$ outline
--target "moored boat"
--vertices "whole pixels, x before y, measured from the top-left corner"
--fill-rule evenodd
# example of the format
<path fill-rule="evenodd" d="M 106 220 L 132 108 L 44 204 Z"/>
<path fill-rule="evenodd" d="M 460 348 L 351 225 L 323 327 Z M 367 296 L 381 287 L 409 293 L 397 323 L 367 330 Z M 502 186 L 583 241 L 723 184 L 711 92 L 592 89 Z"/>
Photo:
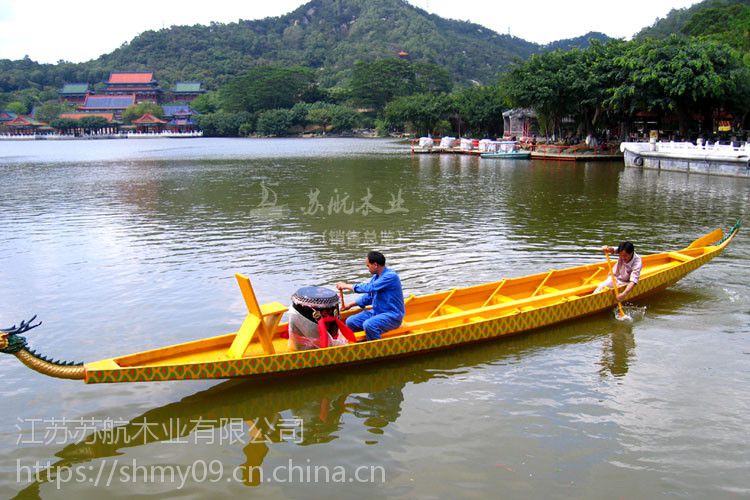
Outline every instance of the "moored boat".
<path fill-rule="evenodd" d="M 671 171 L 740 177 L 750 177 L 750 142 L 743 146 L 715 144 L 705 144 L 699 140 L 698 144 L 679 142 L 652 142 L 648 143 L 626 142 L 621 143 L 620 148 L 624 155 L 625 166 Z"/>
<path fill-rule="evenodd" d="M 594 263 L 418 296 L 412 295 L 406 298 L 406 317 L 398 329 L 386 333 L 381 340 L 365 342 L 363 332 L 355 332 L 353 341 L 316 349 L 294 350 L 289 341 L 289 324 L 279 322 L 288 308 L 277 301 L 259 305 L 249 278 L 240 274 L 235 275 L 249 313 L 237 332 L 83 364 L 74 364 L 51 360 L 27 348 L 26 339 L 20 335 L 36 327 L 31 320 L 0 332 L 0 352 L 13 354 L 29 367 L 46 375 L 95 383 L 224 378 L 269 375 L 397 357 L 532 331 L 541 327 L 610 309 L 617 303 L 612 288 L 594 293 L 598 284 L 607 278 L 608 270 L 607 261 Z M 717 229 L 697 239 L 682 249 L 642 256 L 643 266 L 640 281 L 628 299 L 639 299 L 668 287 L 721 253 L 735 236 L 740 226 L 739 221 L 727 234 Z M 348 311 L 340 316 L 345 317 L 358 311 Z"/>
<path fill-rule="evenodd" d="M 518 141 L 492 141 L 487 145 L 489 149 L 493 150 L 480 154 L 481 158 L 520 159 L 527 159 L 531 157 L 531 152 L 522 150 L 519 147 Z"/>
<path fill-rule="evenodd" d="M 537 160 L 570 161 L 590 161 L 594 160 L 599 161 L 616 160 L 623 159 L 623 154 L 603 146 L 571 145 L 541 144 L 537 144 L 532 147 L 531 158 Z"/>

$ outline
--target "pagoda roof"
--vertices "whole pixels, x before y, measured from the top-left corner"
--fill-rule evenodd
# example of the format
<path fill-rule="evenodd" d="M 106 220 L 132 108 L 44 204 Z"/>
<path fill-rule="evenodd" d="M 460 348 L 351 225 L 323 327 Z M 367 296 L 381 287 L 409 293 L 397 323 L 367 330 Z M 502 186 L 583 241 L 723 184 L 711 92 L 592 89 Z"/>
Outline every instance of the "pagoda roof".
<path fill-rule="evenodd" d="M 195 115 L 197 114 L 189 105 L 185 104 L 176 104 L 172 105 L 161 105 L 165 116 L 177 116 L 175 115 L 184 116 Z"/>
<path fill-rule="evenodd" d="M 59 118 L 64 119 L 70 119 L 79 120 L 86 117 L 100 117 L 104 118 L 109 122 L 113 122 L 114 118 L 114 113 L 64 113 L 59 115 Z"/>
<path fill-rule="evenodd" d="M 153 76 L 153 72 L 112 72 L 107 83 L 112 84 L 131 84 L 135 83 L 137 84 L 150 83 L 154 81 Z"/>
<path fill-rule="evenodd" d="M 87 95 L 84 105 L 80 109 L 124 109 L 131 105 L 135 104 L 135 95 L 131 94 L 126 95 Z"/>
<path fill-rule="evenodd" d="M 17 117 L 17 114 L 12 112 L 6 111 L 0 111 L 0 122 L 6 122 L 12 120 Z"/>
<path fill-rule="evenodd" d="M 198 93 L 202 92 L 201 85 L 202 87 L 202 82 L 176 82 L 173 88 L 173 92 L 180 93 L 182 92 L 187 93 Z"/>
<path fill-rule="evenodd" d="M 168 123 L 164 120 L 162 120 L 149 113 L 146 113 L 137 119 L 132 121 L 132 124 L 163 124 Z"/>
<path fill-rule="evenodd" d="M 112 92 L 121 93 L 125 92 L 129 93 L 134 92 L 161 92 L 161 90 L 158 86 L 154 86 L 139 84 L 124 84 L 112 85 L 108 84 L 107 87 L 104 91 L 107 92 Z"/>
<path fill-rule="evenodd" d="M 173 119 L 168 122 L 168 125 L 177 126 L 193 126 L 197 124 L 195 120 L 189 119 Z"/>
<path fill-rule="evenodd" d="M 14 119 L 7 122 L 6 123 L 7 126 L 43 126 L 47 124 L 27 116 L 16 116 Z"/>
<path fill-rule="evenodd" d="M 66 83 L 63 87 L 59 92 L 61 94 L 86 94 L 89 90 L 89 83 Z"/>

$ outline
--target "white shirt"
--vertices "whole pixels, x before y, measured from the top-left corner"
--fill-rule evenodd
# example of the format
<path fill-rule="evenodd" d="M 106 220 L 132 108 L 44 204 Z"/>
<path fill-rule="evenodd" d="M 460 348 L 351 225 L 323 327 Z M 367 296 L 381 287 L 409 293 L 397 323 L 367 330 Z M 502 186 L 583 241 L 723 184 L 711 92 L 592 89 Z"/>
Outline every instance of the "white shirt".
<path fill-rule="evenodd" d="M 619 257 L 617 263 L 614 268 L 614 274 L 618 281 L 619 282 L 624 283 L 631 282 L 635 284 L 639 283 L 639 279 L 642 268 L 642 261 L 640 256 L 634 252 L 632 257 L 629 262 L 625 262 L 623 258 Z"/>

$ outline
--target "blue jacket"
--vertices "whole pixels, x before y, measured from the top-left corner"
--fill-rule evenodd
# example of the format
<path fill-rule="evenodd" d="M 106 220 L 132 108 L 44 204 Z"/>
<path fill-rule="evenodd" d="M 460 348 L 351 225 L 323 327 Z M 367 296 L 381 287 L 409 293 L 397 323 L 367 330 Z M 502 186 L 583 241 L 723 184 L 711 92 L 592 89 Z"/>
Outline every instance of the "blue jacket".
<path fill-rule="evenodd" d="M 389 313 L 400 318 L 403 318 L 405 311 L 402 287 L 398 274 L 390 269 L 386 267 L 380 276 L 374 274 L 368 283 L 358 283 L 354 285 L 354 292 L 364 294 L 356 300 L 357 305 L 362 308 L 372 303 L 374 315 Z"/>

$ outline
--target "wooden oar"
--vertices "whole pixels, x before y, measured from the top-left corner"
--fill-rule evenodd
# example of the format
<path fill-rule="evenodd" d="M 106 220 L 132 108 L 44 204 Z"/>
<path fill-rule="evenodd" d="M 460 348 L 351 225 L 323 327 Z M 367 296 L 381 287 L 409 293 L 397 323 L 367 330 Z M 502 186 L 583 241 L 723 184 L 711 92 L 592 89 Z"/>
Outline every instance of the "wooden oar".
<path fill-rule="evenodd" d="M 340 311 L 343 312 L 345 307 L 345 302 L 344 297 L 343 290 L 339 290 L 339 293 L 341 305 Z"/>
<path fill-rule="evenodd" d="M 614 275 L 611 261 L 609 257 L 609 252 L 605 248 L 604 253 L 607 261 L 609 273 L 613 286 L 613 292 L 615 296 L 617 303 L 619 311 L 619 315 L 621 318 L 625 316 L 624 310 L 621 303 L 617 297 L 617 283 L 616 279 Z"/>

